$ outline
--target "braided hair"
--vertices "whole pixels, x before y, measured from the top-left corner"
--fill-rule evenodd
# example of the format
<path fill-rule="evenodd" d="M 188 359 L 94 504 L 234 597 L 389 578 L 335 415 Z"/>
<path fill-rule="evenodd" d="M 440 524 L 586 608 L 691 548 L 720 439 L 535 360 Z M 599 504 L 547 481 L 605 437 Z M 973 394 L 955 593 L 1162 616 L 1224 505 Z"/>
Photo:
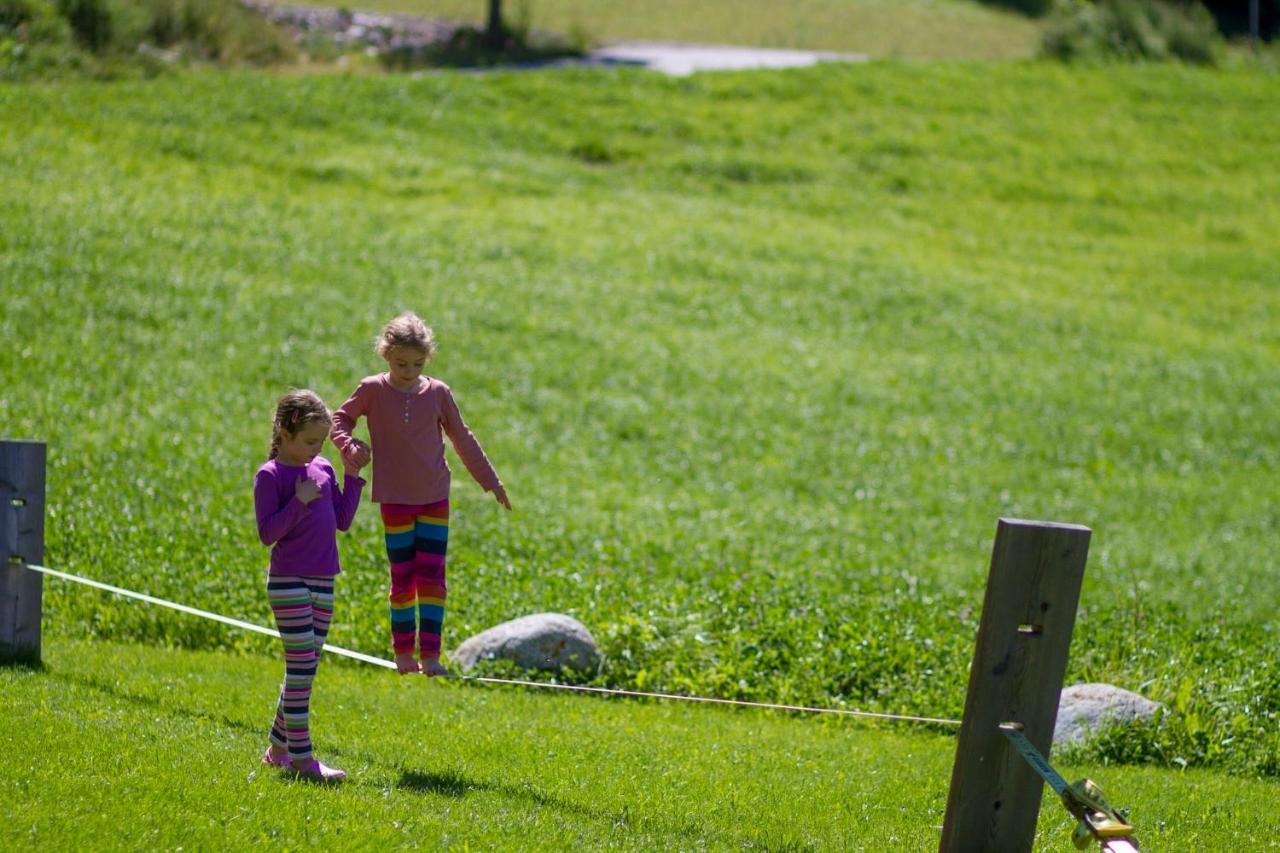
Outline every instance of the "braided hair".
<path fill-rule="evenodd" d="M 278 454 L 282 435 L 285 431 L 292 437 L 309 424 L 319 422 L 328 424 L 332 422 L 332 417 L 326 405 L 314 392 L 305 389 L 292 391 L 284 395 L 278 400 L 275 413 L 269 459 L 275 459 Z"/>

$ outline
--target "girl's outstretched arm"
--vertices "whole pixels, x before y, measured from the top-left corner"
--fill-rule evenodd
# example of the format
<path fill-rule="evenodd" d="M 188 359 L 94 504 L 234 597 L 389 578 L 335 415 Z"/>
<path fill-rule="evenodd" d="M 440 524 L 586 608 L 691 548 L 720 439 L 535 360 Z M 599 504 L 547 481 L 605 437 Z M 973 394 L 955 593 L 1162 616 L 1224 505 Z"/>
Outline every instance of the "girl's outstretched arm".
<path fill-rule="evenodd" d="M 486 492 L 495 492 L 504 486 L 483 451 L 478 441 L 471 432 L 462 417 L 450 390 L 446 386 L 442 403 L 442 425 L 452 444 L 470 474 Z M 505 496 L 505 490 L 501 493 Z"/>

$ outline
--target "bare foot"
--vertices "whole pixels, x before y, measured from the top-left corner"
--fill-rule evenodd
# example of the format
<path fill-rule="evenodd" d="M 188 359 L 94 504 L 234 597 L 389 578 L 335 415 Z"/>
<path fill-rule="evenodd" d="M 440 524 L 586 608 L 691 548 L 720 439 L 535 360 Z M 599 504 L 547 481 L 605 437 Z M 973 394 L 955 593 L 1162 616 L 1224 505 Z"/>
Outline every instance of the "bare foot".
<path fill-rule="evenodd" d="M 424 659 L 421 664 L 421 670 L 426 677 L 444 676 L 449 674 L 447 669 L 440 663 L 438 659 Z"/>
<path fill-rule="evenodd" d="M 395 662 L 400 675 L 422 671 L 412 652 L 395 653 Z"/>

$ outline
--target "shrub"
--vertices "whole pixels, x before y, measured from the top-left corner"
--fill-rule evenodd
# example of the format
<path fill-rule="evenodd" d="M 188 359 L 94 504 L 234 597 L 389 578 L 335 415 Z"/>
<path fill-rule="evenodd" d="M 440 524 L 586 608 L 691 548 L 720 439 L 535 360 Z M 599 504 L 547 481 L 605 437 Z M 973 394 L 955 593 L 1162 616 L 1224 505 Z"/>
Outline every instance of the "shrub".
<path fill-rule="evenodd" d="M 1055 0 L 980 0 L 990 5 L 1005 7 L 1032 17 L 1040 17 L 1051 11 L 1055 4 Z"/>
<path fill-rule="evenodd" d="M 0 79 L 12 79 L 26 77 L 49 77 L 84 70 L 88 59 L 76 44 L 69 24 L 50 0 L 0 0 Z"/>
<path fill-rule="evenodd" d="M 111 14 L 105 0 L 59 0 L 58 6 L 61 13 L 68 22 L 78 41 L 86 48 L 95 52 L 103 51 L 111 40 Z"/>
<path fill-rule="evenodd" d="M 1072 0 L 1059 8 L 1045 29 L 1041 51 L 1046 55 L 1065 60 L 1118 58 L 1132 61 L 1177 59 L 1198 64 L 1215 64 L 1223 44 L 1213 18 L 1199 2 L 1170 3 L 1159 0 Z"/>
<path fill-rule="evenodd" d="M 10 38 L 27 42 L 33 41 L 66 44 L 71 40 L 70 30 L 65 20 L 48 0 L 0 0 L 0 38 Z"/>
<path fill-rule="evenodd" d="M 296 50 L 283 32 L 234 0 L 0 0 L 0 77 L 44 76 L 67 70 L 104 74 L 150 72 L 183 57 L 229 64 L 273 64 L 293 59 Z"/>
<path fill-rule="evenodd" d="M 139 5 L 147 12 L 141 40 L 160 47 L 179 47 L 188 55 L 225 64 L 269 65 L 293 59 L 296 51 L 283 32 L 234 0 L 147 0 Z"/>

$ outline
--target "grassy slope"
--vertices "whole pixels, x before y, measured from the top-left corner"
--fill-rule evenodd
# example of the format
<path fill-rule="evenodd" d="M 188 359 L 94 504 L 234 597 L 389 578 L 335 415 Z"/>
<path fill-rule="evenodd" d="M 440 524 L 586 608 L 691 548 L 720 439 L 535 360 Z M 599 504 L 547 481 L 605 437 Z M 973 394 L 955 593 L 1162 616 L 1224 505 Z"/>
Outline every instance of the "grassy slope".
<path fill-rule="evenodd" d="M 460 480 L 451 553 L 451 640 L 519 614 L 550 608 L 577 614 L 602 640 L 610 683 L 958 715 L 994 518 L 1009 515 L 1089 523 L 1097 530 L 1070 676 L 1136 687 L 1212 723 L 1154 756 L 1277 772 L 1280 678 L 1274 656 L 1277 429 L 1277 294 L 1280 179 L 1258 151 L 1277 150 L 1277 88 L 1269 75 L 1162 68 L 1071 70 L 1050 66 L 869 66 L 670 80 L 632 72 L 390 78 L 197 76 L 140 84 L 0 88 L 0 295 L 1 356 L 0 420 L 10 434 L 48 439 L 50 446 L 49 564 L 265 622 L 247 486 L 266 445 L 272 399 L 290 385 L 310 386 L 335 403 L 376 364 L 367 341 L 390 314 L 412 305 L 438 327 L 443 344 L 437 366 L 510 486 L 519 512 L 507 518 Z M 51 586 L 46 610 L 65 629 L 205 645 L 223 642 L 221 629 Z M 334 641 L 377 652 L 385 643 L 377 517 L 367 505 L 343 545 L 348 572 Z"/>
<path fill-rule="evenodd" d="M 447 688 L 364 668 L 325 663 L 317 683 L 314 729 L 321 753 L 353 775 L 339 790 L 289 782 L 257 763 L 279 675 L 277 662 L 254 656 L 180 652 L 111 644 L 56 641 L 47 650 L 44 672 L 0 668 L 0 713 L 8 722 L 0 735 L 7 770 L 0 775 L 0 843 L 8 849 L 229 849 L 261 843 L 290 847 L 319 844 L 364 848 L 399 846 L 546 849 L 927 849 L 937 841 L 954 742 L 947 737 L 712 709 L 521 693 L 491 688 Z M 1117 801 L 1131 807 L 1146 849 L 1266 849 L 1280 832 L 1274 810 L 1276 784 L 1230 780 L 1210 773 L 1062 766 L 1071 779 L 1088 773 Z M 1069 819 L 1050 796 L 1043 804 L 1037 847 L 1068 850 Z"/>
<path fill-rule="evenodd" d="M 1038 48 L 1039 26 L 1025 17 L 962 0 L 794 0 L 784 3 L 767 0 L 692 3 L 669 0 L 505 0 L 504 14 L 509 22 L 524 22 L 533 27 L 561 33 L 582 32 L 595 41 L 634 40 L 665 40 L 787 48 L 860 52 L 876 57 L 932 58 L 1009 58 L 1030 56 Z M 488 4 L 471 0 L 364 0 L 356 4 L 344 4 L 335 0 L 317 0 L 317 5 L 409 13 L 481 24 Z"/>

